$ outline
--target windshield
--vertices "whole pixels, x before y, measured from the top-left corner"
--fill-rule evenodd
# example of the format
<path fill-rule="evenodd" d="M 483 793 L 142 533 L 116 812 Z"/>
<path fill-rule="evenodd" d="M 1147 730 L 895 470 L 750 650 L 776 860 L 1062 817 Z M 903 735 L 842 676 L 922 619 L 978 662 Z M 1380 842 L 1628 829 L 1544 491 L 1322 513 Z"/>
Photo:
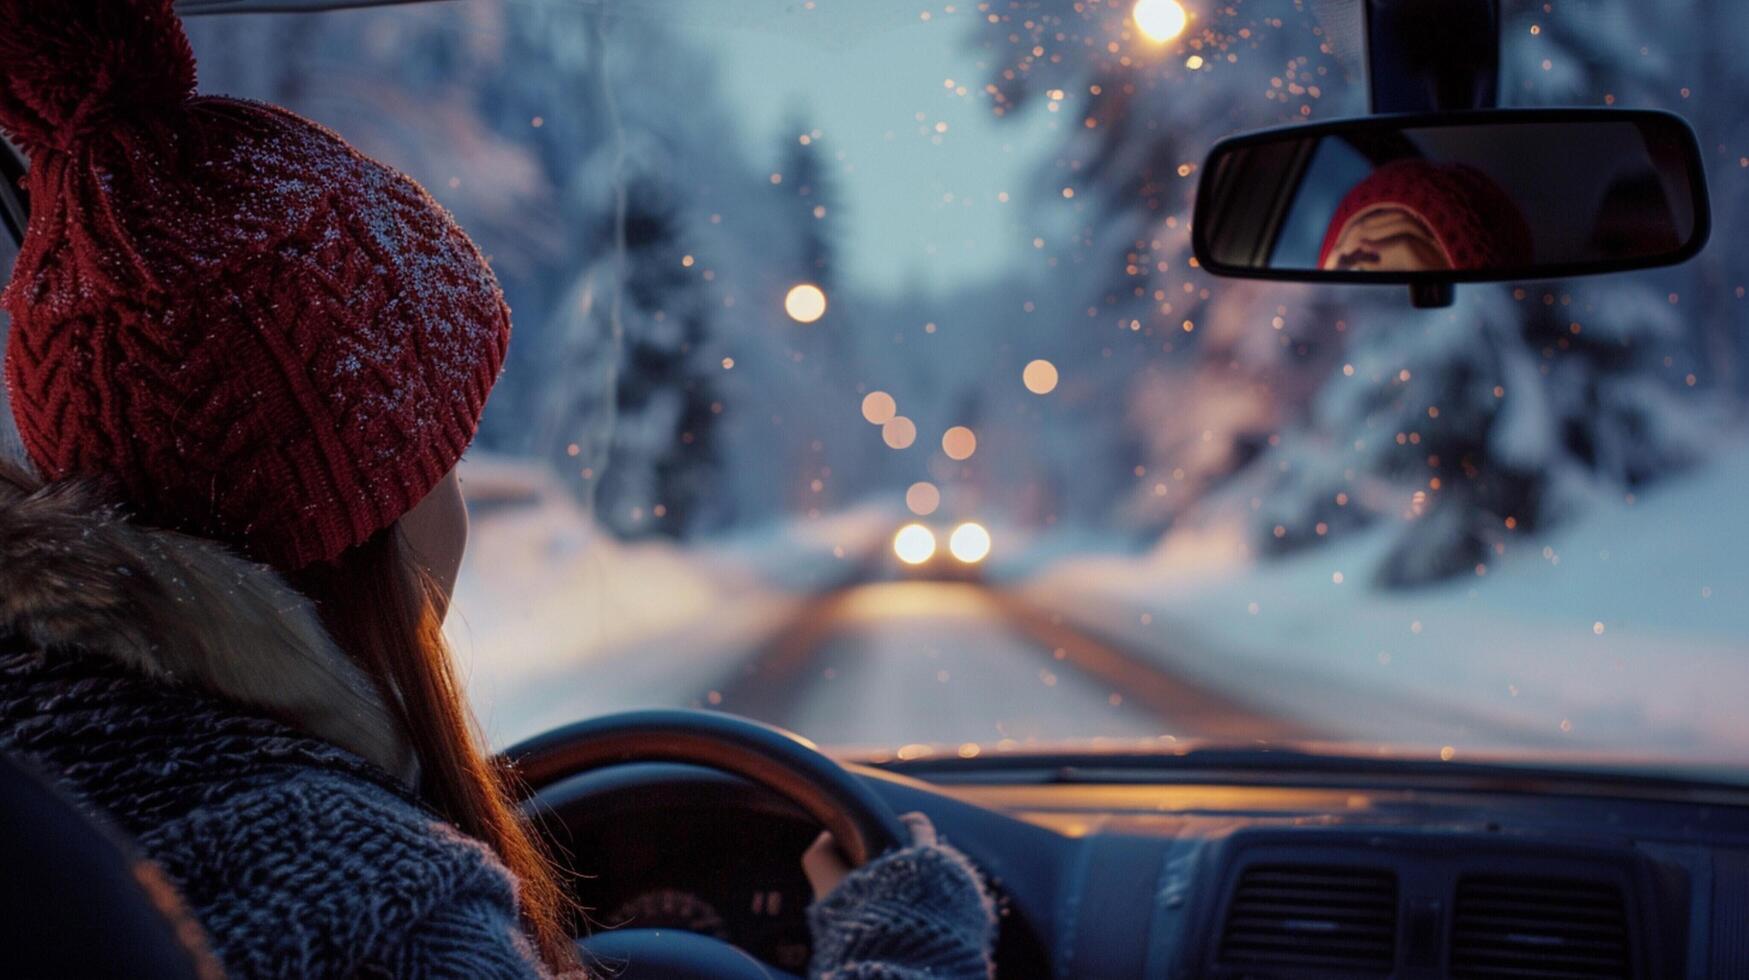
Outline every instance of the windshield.
<path fill-rule="evenodd" d="M 1651 273 L 1460 288 L 1451 309 L 1413 310 L 1403 289 L 1221 281 L 1196 268 L 1187 227 L 1202 155 L 1238 130 L 1365 113 L 1363 47 L 1356 5 L 1285 0 L 1065 0 L 872 3 L 861 0 L 474 0 L 327 13 L 191 20 L 204 90 L 284 103 L 418 179 L 473 235 L 500 277 L 517 324 L 509 362 L 462 473 L 474 530 L 449 629 L 486 732 L 496 747 L 585 715 L 639 706 L 695 706 L 749 714 L 850 753 L 963 756 L 1056 748 L 1169 750 L 1196 742 L 1313 741 L 1465 759 L 1487 755 L 1740 764 L 1749 750 L 1749 521 L 1741 504 L 1749 462 L 1742 426 L 1748 233 L 1726 220 L 1698 260 Z M 1721 40 L 1749 36 L 1749 12 L 1735 0 L 1694 0 L 1679 18 L 1640 0 L 1506 2 L 1501 103 L 1669 108 L 1696 125 L 1720 216 L 1749 208 L 1749 71 Z"/>

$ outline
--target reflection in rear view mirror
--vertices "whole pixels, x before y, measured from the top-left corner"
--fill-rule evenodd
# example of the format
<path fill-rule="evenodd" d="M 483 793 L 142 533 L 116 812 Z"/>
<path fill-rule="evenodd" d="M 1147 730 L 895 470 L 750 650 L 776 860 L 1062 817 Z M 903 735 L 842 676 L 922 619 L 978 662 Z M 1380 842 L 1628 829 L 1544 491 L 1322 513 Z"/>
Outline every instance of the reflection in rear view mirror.
<path fill-rule="evenodd" d="M 1694 137 L 1680 118 L 1662 113 L 1600 110 L 1507 111 L 1455 115 L 1364 119 L 1275 131 L 1227 141 L 1212 151 L 1199 188 L 1194 238 L 1199 260 L 1216 274 L 1380 282 L 1530 278 L 1621 270 L 1677 262 L 1699 250 L 1707 233 L 1706 197 Z"/>

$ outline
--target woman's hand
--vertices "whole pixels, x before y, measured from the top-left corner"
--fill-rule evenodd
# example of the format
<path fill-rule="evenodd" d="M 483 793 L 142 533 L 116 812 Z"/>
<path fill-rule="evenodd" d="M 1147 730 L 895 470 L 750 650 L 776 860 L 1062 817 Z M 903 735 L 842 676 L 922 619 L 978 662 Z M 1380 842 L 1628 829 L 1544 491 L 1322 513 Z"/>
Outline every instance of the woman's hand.
<path fill-rule="evenodd" d="M 963 854 L 939 840 L 927 818 L 918 812 L 901 816 L 911 839 L 910 844 L 884 853 L 860 868 L 850 870 L 831 835 L 823 833 L 808 850 L 802 862 L 816 897 L 807 914 L 814 946 L 807 976 L 820 980 L 879 977 L 900 980 L 987 980 L 994 976 L 993 949 L 996 933 L 996 907 L 981 874 Z"/>
<path fill-rule="evenodd" d="M 803 870 L 811 885 L 816 901 L 835 890 L 851 872 L 831 832 L 822 832 L 804 854 L 802 858 Z M 933 845 L 937 840 L 933 826 L 925 815 L 914 812 L 901 815 L 900 819 L 909 829 L 912 845 Z"/>
<path fill-rule="evenodd" d="M 822 898 L 834 890 L 851 872 L 839 850 L 831 832 L 822 832 L 802 856 L 803 870 L 812 888 L 815 900 Z"/>

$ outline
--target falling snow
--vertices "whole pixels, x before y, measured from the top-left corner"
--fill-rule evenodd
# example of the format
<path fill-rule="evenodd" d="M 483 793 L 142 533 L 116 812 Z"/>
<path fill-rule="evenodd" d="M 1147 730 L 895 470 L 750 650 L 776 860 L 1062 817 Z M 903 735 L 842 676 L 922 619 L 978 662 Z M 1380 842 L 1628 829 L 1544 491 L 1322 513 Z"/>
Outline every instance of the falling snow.
<path fill-rule="evenodd" d="M 1191 207 L 1207 147 L 1232 131 L 1361 113 L 1358 28 L 1339 19 L 1351 5 L 1277 0 L 1043 0 L 1027 4 L 809 5 L 749 32 L 685 4 L 670 17 L 603 16 L 610 4 L 481 2 L 191 26 L 206 89 L 287 103 L 421 181 L 486 253 L 515 313 L 515 341 L 479 438 L 476 492 L 477 542 L 451 628 L 476 661 L 474 694 L 498 734 L 629 703 L 699 705 L 758 713 L 824 740 L 971 758 L 1041 739 L 1258 735 L 1271 721 L 1234 703 L 1174 724 L 1119 662 L 1191 671 L 1358 738 L 1403 735 L 1445 759 L 1465 759 L 1484 721 L 1506 740 L 1739 756 L 1749 737 L 1720 694 L 1749 680 L 1741 507 L 1749 236 L 1722 221 L 1694 263 L 1644 275 L 1464 288 L 1450 310 L 1410 311 L 1401 292 L 1217 280 L 1189 251 Z M 1706 46 L 1749 30 L 1749 5 L 1697 0 L 1680 26 L 1636 0 L 1506 3 L 1503 102 L 1672 108 L 1698 127 L 1718 216 L 1749 207 L 1749 62 Z M 788 635 L 814 636 L 804 680 L 770 680 L 757 651 Z M 1115 650 L 1095 649 L 1088 611 L 1107 611 Z M 371 371 L 366 352 L 342 352 L 337 370 Z M 1355 698 L 1383 693 L 1384 705 L 1360 723 Z"/>

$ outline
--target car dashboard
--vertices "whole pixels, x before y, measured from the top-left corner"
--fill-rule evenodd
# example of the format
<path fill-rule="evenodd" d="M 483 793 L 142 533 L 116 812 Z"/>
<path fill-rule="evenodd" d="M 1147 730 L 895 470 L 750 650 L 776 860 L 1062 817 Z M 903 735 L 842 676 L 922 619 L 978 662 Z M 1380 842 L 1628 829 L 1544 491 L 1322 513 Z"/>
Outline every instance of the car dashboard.
<path fill-rule="evenodd" d="M 897 810 L 927 812 L 944 838 L 968 853 L 989 877 L 1000 905 L 999 976 L 1060 978 L 1199 977 L 1596 977 L 1651 978 L 1749 976 L 1749 794 L 1731 787 L 1485 767 L 1205 767 L 1146 770 L 1015 761 L 996 768 L 909 766 L 856 768 Z M 574 862 L 576 896 L 591 913 L 588 929 L 651 926 L 686 928 L 729 940 L 782 969 L 801 972 L 808 958 L 807 887 L 797 859 L 819 830 L 802 814 L 762 789 L 721 774 L 681 766 L 641 764 L 579 776 L 543 793 L 543 827 Z"/>

